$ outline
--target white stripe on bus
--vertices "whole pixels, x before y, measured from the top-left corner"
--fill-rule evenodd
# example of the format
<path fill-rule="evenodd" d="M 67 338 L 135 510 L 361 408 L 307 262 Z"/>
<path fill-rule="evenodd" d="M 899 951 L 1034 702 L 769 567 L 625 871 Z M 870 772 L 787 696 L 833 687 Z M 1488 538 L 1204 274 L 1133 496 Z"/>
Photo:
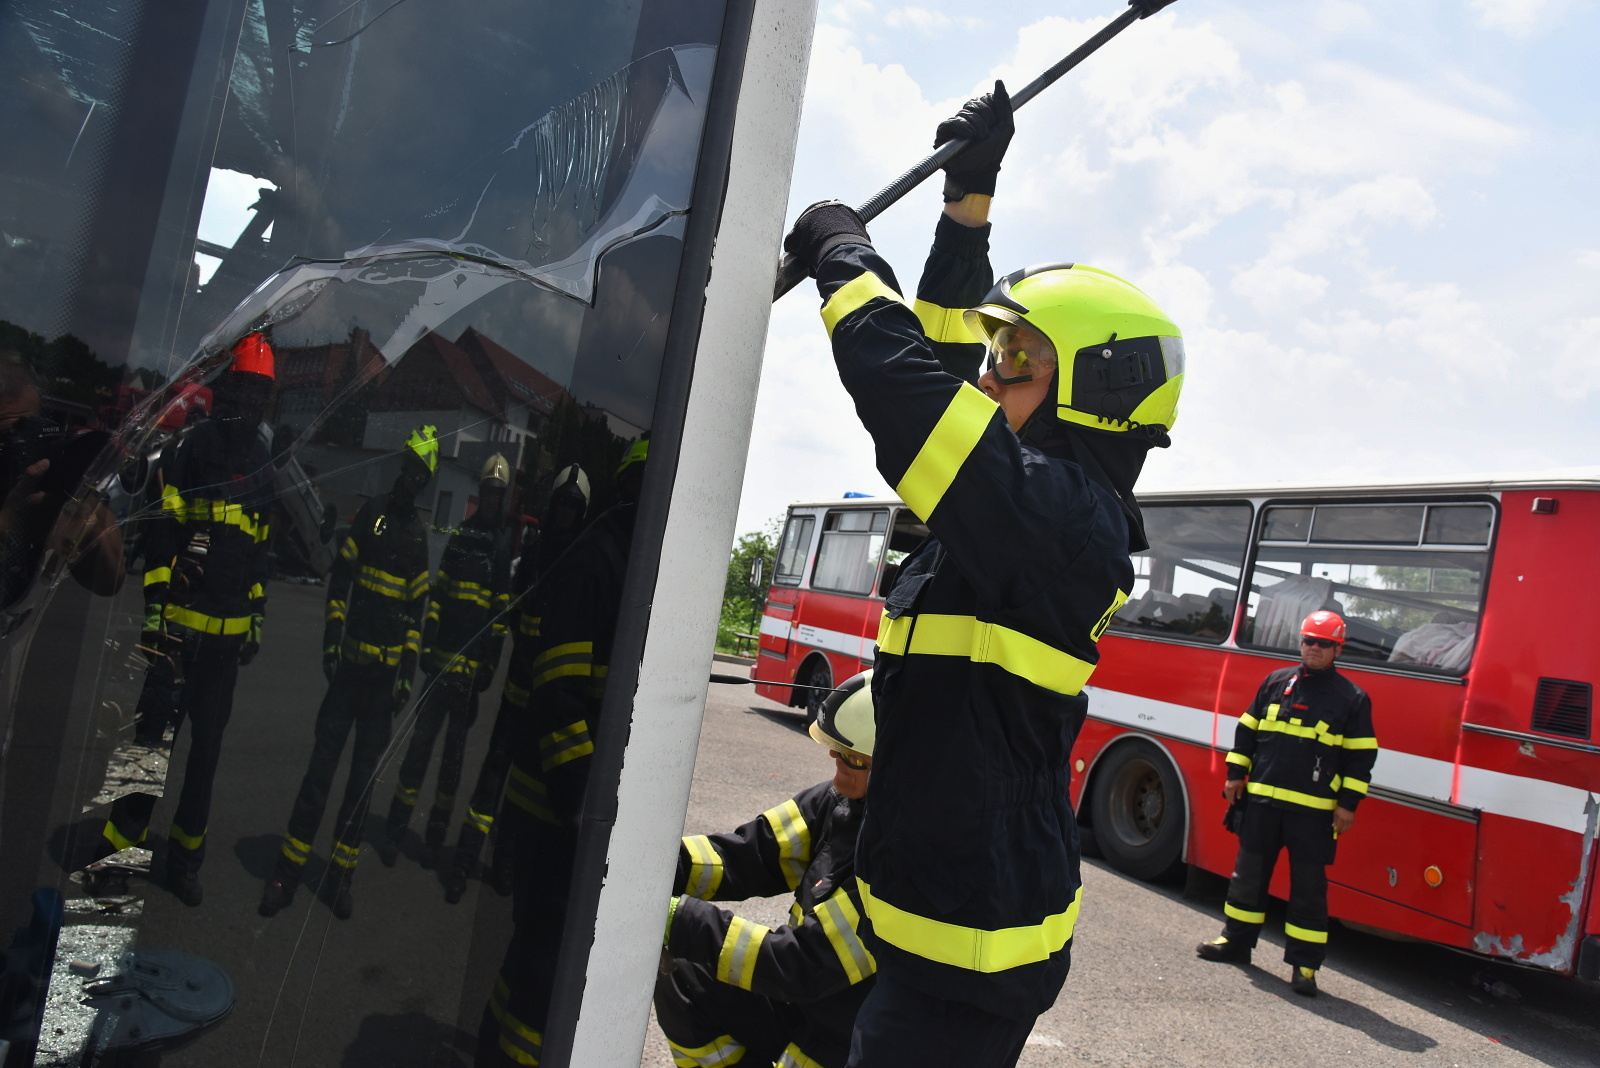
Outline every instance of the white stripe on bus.
<path fill-rule="evenodd" d="M 763 615 L 759 627 L 759 634 L 786 640 L 791 636 L 792 625 L 788 620 L 780 619 L 767 615 Z"/>
<path fill-rule="evenodd" d="M 1492 814 L 1534 822 L 1581 835 L 1587 830 L 1586 808 L 1590 797 L 1589 791 L 1531 777 L 1518 776 L 1463 764 L 1460 769 L 1460 795 L 1453 803 Z M 1238 718 L 1089 685 L 1083 690 L 1090 700 L 1089 716 L 1109 723 L 1156 732 L 1204 746 L 1212 745 L 1214 725 L 1216 743 L 1223 752 L 1231 748 Z M 1455 766 L 1449 761 L 1386 749 L 1380 736 L 1380 749 L 1372 783 L 1398 791 L 1449 803 Z"/>
<path fill-rule="evenodd" d="M 762 634 L 796 641 L 806 646 L 851 656 L 870 663 L 876 652 L 875 634 L 871 636 L 854 635 L 815 627 L 805 624 L 793 624 L 763 616 L 760 628 Z"/>

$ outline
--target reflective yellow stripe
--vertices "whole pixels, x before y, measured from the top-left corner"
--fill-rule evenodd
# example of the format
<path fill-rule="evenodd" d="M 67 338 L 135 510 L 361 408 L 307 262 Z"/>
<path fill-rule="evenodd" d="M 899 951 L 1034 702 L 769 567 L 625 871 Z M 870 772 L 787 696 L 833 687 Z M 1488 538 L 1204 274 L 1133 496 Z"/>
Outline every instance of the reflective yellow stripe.
<path fill-rule="evenodd" d="M 340 842 L 335 844 L 332 860 L 337 866 L 347 869 L 352 869 L 356 866 L 359 855 L 359 848 Z"/>
<path fill-rule="evenodd" d="M 764 812 L 762 816 L 772 828 L 778 849 L 780 867 L 790 891 L 797 888 L 811 857 L 811 832 L 797 804 L 791 799 Z"/>
<path fill-rule="evenodd" d="M 1253 730 L 1258 728 L 1260 721 L 1254 716 L 1248 713 L 1243 713 L 1239 718 L 1241 724 Z"/>
<path fill-rule="evenodd" d="M 418 798 L 420 792 L 419 788 L 409 787 L 402 783 L 396 786 L 394 799 L 407 806 L 414 806 Z"/>
<path fill-rule="evenodd" d="M 931 341 L 964 344 L 970 343 L 983 344 L 983 340 L 972 333 L 964 322 L 964 309 L 947 308 L 917 298 L 913 304 L 913 310 L 922 324 L 924 332 Z"/>
<path fill-rule="evenodd" d="M 169 827 L 169 838 L 180 846 L 190 851 L 198 851 L 204 843 L 206 833 L 204 829 L 197 835 L 190 835 L 181 830 L 175 823 Z"/>
<path fill-rule="evenodd" d="M 504 702 L 518 709 L 525 709 L 529 695 L 527 690 L 508 679 L 504 685 L 503 696 Z"/>
<path fill-rule="evenodd" d="M 1096 666 L 1017 631 L 968 616 L 930 614 L 881 619 L 878 641 L 879 650 L 896 656 L 907 654 L 961 656 L 978 663 L 990 663 L 1043 688 L 1071 696 L 1079 693 Z"/>
<path fill-rule="evenodd" d="M 904 298 L 870 271 L 863 273 L 833 293 L 820 311 L 825 327 L 830 338 L 840 320 L 876 298 L 881 297 L 904 305 Z"/>
<path fill-rule="evenodd" d="M 405 579 L 369 565 L 363 565 L 357 575 L 357 583 L 362 587 L 383 595 L 399 599 L 412 599 L 408 592 L 411 584 Z"/>
<path fill-rule="evenodd" d="M 133 847 L 143 842 L 148 834 L 147 829 L 141 831 L 137 840 L 130 839 L 121 833 L 109 818 L 103 829 L 103 836 L 116 847 L 118 851 Z"/>
<path fill-rule="evenodd" d="M 1357 738 L 1345 737 L 1342 743 L 1343 748 L 1353 750 L 1374 750 L 1378 748 L 1377 738 L 1373 737 L 1361 737 Z"/>
<path fill-rule="evenodd" d="M 560 677 L 577 676 L 593 676 L 593 659 L 594 643 L 590 640 L 553 646 L 537 656 L 530 668 L 534 675 L 529 687 L 530 692 Z"/>
<path fill-rule="evenodd" d="M 341 653 L 343 657 L 353 663 L 364 665 L 380 663 L 386 666 L 394 666 L 399 664 L 403 650 L 403 646 L 380 646 L 364 642 L 346 635 L 341 642 Z"/>
<path fill-rule="evenodd" d="M 1323 798 L 1300 792 L 1250 781 L 1247 785 L 1247 790 L 1250 794 L 1289 802 L 1318 810 L 1332 810 L 1337 806 L 1334 798 Z"/>
<path fill-rule="evenodd" d="M 542 617 L 524 613 L 519 615 L 518 622 L 518 632 L 529 637 L 541 637 Z"/>
<path fill-rule="evenodd" d="M 1265 912 L 1250 912 L 1236 907 L 1229 903 L 1225 903 L 1224 910 L 1226 916 L 1241 922 L 1259 925 L 1264 924 L 1266 917 Z"/>
<path fill-rule="evenodd" d="M 259 583 L 255 583 L 248 589 L 247 596 L 254 601 L 264 597 L 264 587 Z"/>
<path fill-rule="evenodd" d="M 507 800 L 547 823 L 554 824 L 559 823 L 548 804 L 548 792 L 542 781 L 526 773 L 514 763 L 510 769 L 505 795 Z"/>
<path fill-rule="evenodd" d="M 486 835 L 490 832 L 494 821 L 494 816 L 478 812 L 469 806 L 463 821 L 464 826 L 469 826 Z"/>
<path fill-rule="evenodd" d="M 523 1023 L 509 1010 L 510 991 L 502 976 L 498 976 L 491 995 L 489 1006 L 491 1014 L 500 1025 L 498 1044 L 501 1050 L 517 1064 L 538 1066 L 542 1052 L 542 1034 Z"/>
<path fill-rule="evenodd" d="M 1081 905 L 1082 887 L 1075 892 L 1072 903 L 1062 912 L 1047 917 L 1039 924 L 992 930 L 964 927 L 907 912 L 874 897 L 869 884 L 858 877 L 857 881 L 867 916 L 877 937 L 905 951 L 936 962 L 984 973 L 992 973 L 1047 960 L 1071 940 Z"/>
<path fill-rule="evenodd" d="M 1340 747 L 1344 740 L 1343 736 L 1329 733 L 1325 722 L 1312 726 L 1306 726 L 1287 720 L 1272 718 L 1259 724 L 1259 731 L 1263 733 L 1277 732 L 1297 737 L 1315 740 L 1322 744 L 1335 748 Z"/>
<path fill-rule="evenodd" d="M 1328 935 L 1326 931 L 1316 931 L 1299 927 L 1285 922 L 1285 935 L 1309 943 L 1325 944 L 1328 940 Z"/>
<path fill-rule="evenodd" d="M 286 833 L 283 837 L 283 841 L 281 849 L 283 856 L 299 866 L 305 864 L 310 855 L 310 845 Z"/>
<path fill-rule="evenodd" d="M 1265 720 L 1276 720 L 1281 707 L 1278 703 L 1273 703 L 1268 705 Z"/>
<path fill-rule="evenodd" d="M 779 1057 L 776 1063 L 777 1068 L 825 1068 L 822 1064 L 805 1054 L 795 1043 L 791 1042 L 786 1047 Z"/>
<path fill-rule="evenodd" d="M 706 835 L 684 836 L 682 843 L 690 858 L 690 863 L 685 892 L 693 897 L 705 900 L 712 900 L 724 876 L 724 861 Z"/>
<path fill-rule="evenodd" d="M 1253 762 L 1252 758 L 1246 755 L 1234 752 L 1229 752 L 1225 759 L 1226 763 L 1238 765 L 1248 770 L 1253 767 Z"/>
<path fill-rule="evenodd" d="M 158 567 L 146 571 L 143 578 L 143 585 L 148 586 L 160 583 L 170 583 L 172 578 L 172 571 L 170 567 Z"/>
<path fill-rule="evenodd" d="M 856 933 L 860 917 L 846 891 L 840 889 L 827 899 L 817 904 L 814 912 L 852 985 L 875 973 L 877 963 Z"/>
<path fill-rule="evenodd" d="M 700 1047 L 686 1047 L 667 1039 L 672 1052 L 674 1063 L 679 1068 L 718 1068 L 739 1063 L 745 1055 L 746 1047 L 729 1035 L 723 1035 Z"/>
<path fill-rule="evenodd" d="M 168 604 L 164 611 L 164 616 L 167 620 L 200 632 L 213 635 L 237 635 L 247 633 L 251 628 L 252 616 L 216 618 L 178 606 Z"/>
<path fill-rule="evenodd" d="M 970 384 L 962 383 L 896 487 L 897 493 L 919 518 L 927 521 L 954 480 L 961 466 L 976 445 L 998 409 L 996 403 Z"/>
<path fill-rule="evenodd" d="M 579 720 L 542 737 L 539 742 L 543 770 L 547 772 L 565 763 L 593 754 L 594 748 L 586 720 Z"/>
<path fill-rule="evenodd" d="M 1348 778 L 1344 778 L 1339 788 L 1346 789 L 1364 795 L 1368 793 L 1369 785 L 1367 782 Z"/>
<path fill-rule="evenodd" d="M 716 971 L 716 979 L 750 991 L 761 943 L 769 932 L 769 928 L 737 916 L 733 916 L 719 952 Z"/>
<path fill-rule="evenodd" d="M 345 541 L 340 550 L 339 557 L 348 562 L 354 562 L 359 556 L 359 547 L 354 537 L 350 536 Z"/>

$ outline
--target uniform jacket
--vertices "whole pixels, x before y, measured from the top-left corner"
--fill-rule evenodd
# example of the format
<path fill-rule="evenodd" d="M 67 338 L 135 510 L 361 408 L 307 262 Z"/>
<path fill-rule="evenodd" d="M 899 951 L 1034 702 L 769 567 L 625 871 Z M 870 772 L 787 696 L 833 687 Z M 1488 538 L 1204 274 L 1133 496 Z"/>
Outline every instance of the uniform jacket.
<path fill-rule="evenodd" d="M 675 912 L 667 948 L 672 957 L 691 962 L 721 981 L 775 1000 L 804 1005 L 805 1016 L 827 1032 L 834 1045 L 847 1044 L 857 1009 L 869 989 L 877 965 L 858 933 L 861 902 L 855 880 L 855 847 L 866 802 L 846 799 L 829 784 L 821 782 L 728 834 L 684 838 L 673 892 L 685 895 Z M 708 903 L 794 894 L 789 924 L 773 930 Z"/>
<path fill-rule="evenodd" d="M 1333 810 L 1337 805 L 1353 812 L 1368 790 L 1378 748 L 1372 725 L 1369 695 L 1333 667 L 1313 672 L 1298 664 L 1272 672 L 1262 684 L 1249 710 L 1240 717 L 1233 748 L 1227 758 L 1229 780 L 1248 778 L 1247 791 L 1252 800 L 1294 810 Z"/>
<path fill-rule="evenodd" d="M 510 601 L 512 534 L 504 523 L 491 523 L 474 514 L 448 540 L 430 591 L 424 635 L 423 668 L 430 674 L 444 673 L 464 675 L 470 680 L 481 672 L 493 676 L 508 628 L 506 618 Z"/>
<path fill-rule="evenodd" d="M 1098 658 L 1096 643 L 1132 585 L 1127 525 L 1118 499 L 1071 462 L 1020 442 L 994 401 L 941 368 L 923 326 L 933 309 L 972 307 L 993 281 L 987 260 L 987 228 L 963 228 L 941 217 L 929 266 L 940 273 L 922 282 L 917 314 L 903 301 L 889 266 L 869 247 L 845 243 L 828 252 L 817 273 L 839 373 L 876 445 L 878 469 L 933 533 L 903 564 L 881 623 L 873 684 L 878 718 L 869 811 L 859 848 L 858 867 L 871 947 L 881 970 L 934 996 L 965 1001 L 1005 1017 L 1036 1016 L 1052 1003 L 1065 977 L 1081 893 L 1077 831 L 1069 798 L 1069 758 L 1088 705 L 1081 691 Z"/>
<path fill-rule="evenodd" d="M 266 445 L 253 434 L 243 448 L 235 446 L 223 425 L 209 420 L 193 427 L 182 439 L 171 461 L 164 468 L 165 483 L 160 510 L 147 536 L 144 593 L 147 605 L 159 606 L 166 621 L 214 635 L 248 635 L 254 618 L 265 613 L 265 584 L 272 577 L 272 561 L 267 544 L 274 472 Z"/>
<path fill-rule="evenodd" d="M 393 666 L 408 662 L 414 672 L 429 585 L 426 533 L 415 506 L 409 502 L 397 505 L 387 493 L 370 500 L 360 508 L 330 572 L 328 587 L 324 649 L 337 648 L 345 662 Z"/>

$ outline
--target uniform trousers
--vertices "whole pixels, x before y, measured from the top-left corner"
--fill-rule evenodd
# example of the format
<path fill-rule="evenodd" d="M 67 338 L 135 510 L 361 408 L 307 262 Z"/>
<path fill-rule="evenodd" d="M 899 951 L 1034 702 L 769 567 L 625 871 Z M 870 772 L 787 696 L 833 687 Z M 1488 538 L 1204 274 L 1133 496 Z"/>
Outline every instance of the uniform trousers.
<path fill-rule="evenodd" d="M 372 794 L 374 775 L 391 737 L 393 716 L 398 704 L 393 693 L 397 668 L 380 664 L 364 665 L 341 662 L 320 706 L 314 729 L 314 743 L 309 765 L 292 808 L 288 834 L 306 844 L 313 842 L 323 818 L 337 766 L 353 727 L 355 736 L 350 769 L 335 826 L 335 862 L 346 869 L 354 866 Z"/>
<path fill-rule="evenodd" d="M 1226 921 L 1222 935 L 1231 943 L 1253 948 L 1264 924 L 1269 887 L 1280 850 L 1288 849 L 1290 868 L 1290 891 L 1285 928 L 1286 936 L 1285 963 L 1317 969 L 1325 959 L 1327 938 L 1327 866 L 1333 862 L 1336 848 L 1331 812 L 1310 809 L 1292 810 L 1252 799 L 1245 807 L 1240 846 L 1225 904 Z"/>
<path fill-rule="evenodd" d="M 1020 1020 L 999 1016 L 971 1004 L 930 996 L 881 970 L 857 1015 L 847 1068 L 1008 1068 L 1015 1065 L 1036 1018 Z"/>
<path fill-rule="evenodd" d="M 408 825 L 441 728 L 446 732 L 434 800 L 427 827 L 427 843 L 431 846 L 441 845 L 447 831 L 461 777 L 467 738 L 478 711 L 478 695 L 473 686 L 473 676 L 459 673 L 445 673 L 429 679 L 424 689 L 411 739 L 398 774 L 398 784 L 388 821 L 391 835 L 397 834 Z"/>
<path fill-rule="evenodd" d="M 769 998 L 720 981 L 689 961 L 678 960 L 672 972 L 658 974 L 654 997 L 656 1018 L 671 1047 L 675 1064 L 683 1068 L 704 1068 L 732 1063 L 767 1066 L 779 1062 L 785 1067 L 844 1068 L 849 1050 L 843 1042 L 823 1038 L 798 1006 Z"/>
<path fill-rule="evenodd" d="M 512 761 L 512 741 L 513 723 L 527 716 L 527 711 L 512 704 L 502 697 L 481 768 L 458 838 L 455 863 L 461 872 L 470 873 L 475 870 L 491 828 L 502 814 L 502 797 Z M 495 870 L 513 870 L 514 835 L 504 828 L 497 838 L 494 862 Z"/>

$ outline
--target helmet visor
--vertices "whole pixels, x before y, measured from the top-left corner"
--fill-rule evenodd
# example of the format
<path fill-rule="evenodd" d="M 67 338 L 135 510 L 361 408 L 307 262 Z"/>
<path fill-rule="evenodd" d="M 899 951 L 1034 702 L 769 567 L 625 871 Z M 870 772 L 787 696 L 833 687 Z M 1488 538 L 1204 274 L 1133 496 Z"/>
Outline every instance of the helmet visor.
<path fill-rule="evenodd" d="M 1037 331 L 1022 323 L 1005 323 L 992 333 L 988 348 L 987 369 L 1001 385 L 1013 385 L 1033 380 L 1036 374 L 1046 373 L 1056 360 L 1054 349 L 1050 342 Z"/>

